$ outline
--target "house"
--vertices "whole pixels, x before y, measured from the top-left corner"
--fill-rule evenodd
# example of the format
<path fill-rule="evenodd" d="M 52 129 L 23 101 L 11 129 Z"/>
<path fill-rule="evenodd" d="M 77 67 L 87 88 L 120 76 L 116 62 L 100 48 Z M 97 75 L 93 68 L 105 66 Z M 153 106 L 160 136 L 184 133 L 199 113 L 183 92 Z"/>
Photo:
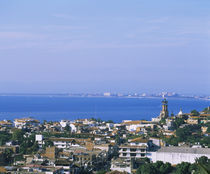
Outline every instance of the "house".
<path fill-rule="evenodd" d="M 58 154 L 58 149 L 54 146 L 52 147 L 46 147 L 46 150 L 44 154 L 42 155 L 45 157 L 51 160 L 53 160 L 57 158 Z"/>
<path fill-rule="evenodd" d="M 74 138 L 49 138 L 49 141 L 50 139 L 53 143 L 55 147 L 56 146 L 58 148 L 64 149 L 69 148 L 73 146 L 79 146 L 79 142 L 78 144 Z"/>
<path fill-rule="evenodd" d="M 35 136 L 35 140 L 38 144 L 40 148 L 46 143 L 44 143 L 44 139 L 43 135 L 36 134 L 38 135 Z"/>
<path fill-rule="evenodd" d="M 116 159 L 112 159 L 111 163 L 111 167 L 110 169 L 111 171 L 115 171 L 124 172 L 131 173 L 132 167 L 131 163 L 131 159 L 123 158 L 118 158 Z"/>
<path fill-rule="evenodd" d="M 32 118 L 23 118 L 19 119 L 15 119 L 14 122 L 15 128 L 16 128 L 20 129 L 25 128 L 29 126 L 30 127 L 38 126 L 39 123 L 41 123 L 37 120 Z"/>
<path fill-rule="evenodd" d="M 4 126 L 4 128 L 8 127 L 12 127 L 12 125 L 13 125 L 11 121 L 7 120 L 4 120 L 0 121 L 0 127 L 3 128 Z"/>
<path fill-rule="evenodd" d="M 69 126 L 70 125 L 70 121 L 68 120 L 61 120 L 60 123 L 62 129 L 63 129 L 68 125 Z"/>
<path fill-rule="evenodd" d="M 135 132 L 140 128 L 151 128 L 153 129 L 155 124 L 154 123 L 154 122 L 144 120 L 140 120 L 138 121 L 127 121 L 122 123 L 122 125 L 125 125 L 127 130 L 131 132 Z"/>
<path fill-rule="evenodd" d="M 200 117 L 198 116 L 192 116 L 188 118 L 186 122 L 189 124 L 198 124 L 199 120 Z"/>
<path fill-rule="evenodd" d="M 72 164 L 73 163 L 67 160 L 59 159 L 55 161 L 55 163 L 54 167 L 58 168 L 62 168 L 63 170 L 63 172 L 61 173 L 66 174 L 70 174 L 70 168 L 72 167 L 70 167 Z"/>

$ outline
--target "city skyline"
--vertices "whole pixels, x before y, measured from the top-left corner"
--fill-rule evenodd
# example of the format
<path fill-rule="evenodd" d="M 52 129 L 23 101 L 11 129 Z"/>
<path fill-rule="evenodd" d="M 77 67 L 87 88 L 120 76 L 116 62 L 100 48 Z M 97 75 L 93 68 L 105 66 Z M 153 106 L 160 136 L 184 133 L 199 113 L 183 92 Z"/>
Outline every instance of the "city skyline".
<path fill-rule="evenodd" d="M 136 0 L 132 1 L 84 1 L 57 1 L 43 1 L 39 0 L 30 2 L 25 0 L 17 1 L 6 1 L 0 0 L 0 88 L 0 93 L 63 93 L 68 92 L 72 93 L 87 92 L 93 93 L 102 92 L 117 92 L 121 93 L 134 92 L 151 92 L 174 91 L 178 93 L 197 94 L 210 94 L 210 53 L 209 51 L 210 43 L 209 39 L 210 35 L 209 26 L 210 28 L 210 2 L 206 0 L 198 2 L 194 0 L 180 1 L 168 1 L 164 0 L 158 1 L 153 0 L 149 2 Z"/>

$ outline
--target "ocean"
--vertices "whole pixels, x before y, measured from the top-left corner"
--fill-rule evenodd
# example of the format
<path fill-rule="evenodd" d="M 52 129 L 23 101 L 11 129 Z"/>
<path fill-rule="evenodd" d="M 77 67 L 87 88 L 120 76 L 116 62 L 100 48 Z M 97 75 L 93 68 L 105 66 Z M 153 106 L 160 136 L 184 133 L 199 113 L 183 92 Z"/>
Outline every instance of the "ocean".
<path fill-rule="evenodd" d="M 31 117 L 38 119 L 41 121 L 46 120 L 51 121 L 49 120 L 58 121 L 64 119 L 72 120 L 84 118 L 100 118 L 103 120 L 112 120 L 115 122 L 120 122 L 123 120 L 138 120 L 142 119 L 151 120 L 152 117 L 156 117 L 159 115 L 161 108 L 161 104 L 162 98 L 106 98 L 74 97 L 68 97 L 36 96 L 0 96 L 0 120 L 6 119 L 13 120 L 14 118 Z M 168 106 L 170 114 L 172 113 L 177 114 L 182 107 L 183 112 L 188 113 L 194 109 L 201 111 L 206 107 L 210 106 L 210 101 L 198 99 L 188 98 L 168 98 Z"/>

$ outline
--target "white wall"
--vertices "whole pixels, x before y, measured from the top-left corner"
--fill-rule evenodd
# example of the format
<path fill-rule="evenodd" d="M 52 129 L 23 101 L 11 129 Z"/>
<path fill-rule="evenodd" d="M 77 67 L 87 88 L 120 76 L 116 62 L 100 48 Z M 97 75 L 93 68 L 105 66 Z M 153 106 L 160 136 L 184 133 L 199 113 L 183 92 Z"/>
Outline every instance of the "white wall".
<path fill-rule="evenodd" d="M 206 155 L 207 154 L 199 154 L 185 153 L 181 153 L 165 152 L 151 152 L 151 158 L 152 162 L 161 161 L 165 162 L 164 163 L 168 162 L 172 164 L 173 165 L 178 164 L 182 162 L 185 162 L 194 163 L 196 158 L 198 158 L 202 156 L 208 156 L 206 157 L 210 158 L 210 154 Z"/>

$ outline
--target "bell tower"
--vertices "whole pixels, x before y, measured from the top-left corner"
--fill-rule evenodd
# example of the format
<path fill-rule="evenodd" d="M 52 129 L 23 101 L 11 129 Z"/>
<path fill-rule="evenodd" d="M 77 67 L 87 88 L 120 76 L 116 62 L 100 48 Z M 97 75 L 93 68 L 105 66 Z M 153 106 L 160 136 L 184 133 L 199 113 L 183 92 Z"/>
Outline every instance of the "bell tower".
<path fill-rule="evenodd" d="M 168 118 L 169 117 L 168 106 L 168 102 L 165 97 L 162 102 L 162 109 L 160 113 L 160 116 L 158 116 L 162 119 L 163 118 Z"/>

